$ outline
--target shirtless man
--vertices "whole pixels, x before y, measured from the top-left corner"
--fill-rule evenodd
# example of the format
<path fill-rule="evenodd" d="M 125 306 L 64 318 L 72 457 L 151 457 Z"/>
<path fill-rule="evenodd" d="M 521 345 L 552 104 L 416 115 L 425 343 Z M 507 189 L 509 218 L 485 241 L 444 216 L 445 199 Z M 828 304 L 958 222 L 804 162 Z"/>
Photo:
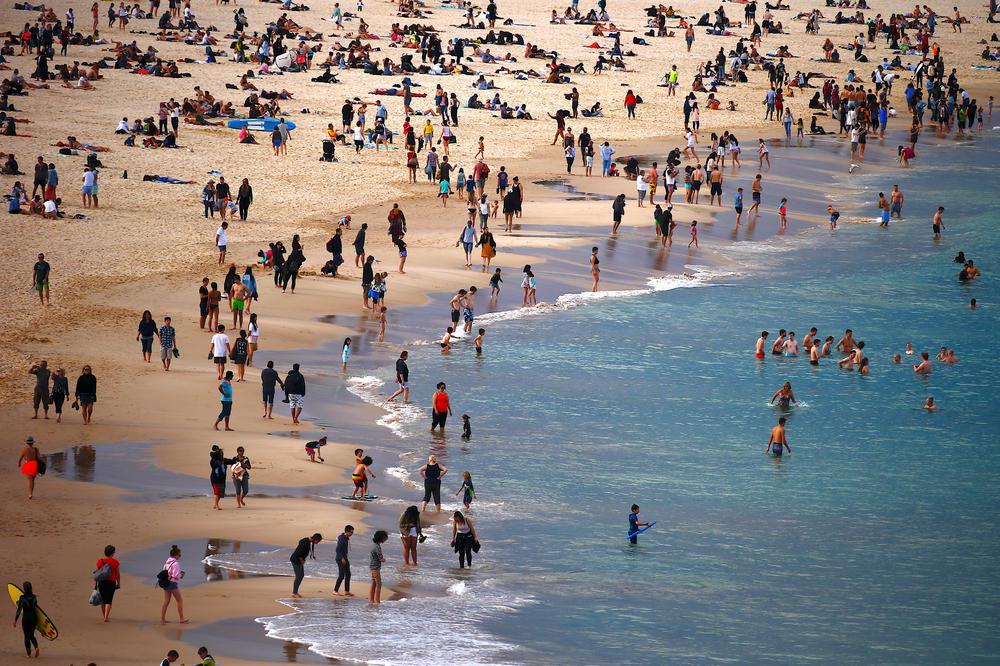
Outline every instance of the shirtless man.
<path fill-rule="evenodd" d="M 880 210 L 880 227 L 888 227 L 890 216 L 890 208 L 888 199 L 885 196 L 883 192 L 879 192 L 878 199 L 878 207 Z"/>
<path fill-rule="evenodd" d="M 856 343 L 853 337 L 853 331 L 850 329 L 846 329 L 843 337 L 836 344 L 835 349 L 842 352 L 843 354 L 847 355 L 852 353 L 855 347 Z"/>
<path fill-rule="evenodd" d="M 471 286 L 467 293 L 463 304 L 462 315 L 464 323 L 464 331 L 467 335 L 471 333 L 474 320 L 475 304 L 474 299 L 477 292 L 477 287 Z"/>
<path fill-rule="evenodd" d="M 759 360 L 765 358 L 765 351 L 764 351 L 767 338 L 769 334 L 768 331 L 764 330 L 756 342 L 755 347 L 755 358 Z"/>
<path fill-rule="evenodd" d="M 771 350 L 771 355 L 781 355 L 784 350 L 784 345 L 786 341 L 786 329 L 780 329 L 778 337 L 772 345 Z"/>
<path fill-rule="evenodd" d="M 791 449 L 787 442 L 787 438 L 785 430 L 786 417 L 780 417 L 776 426 L 772 429 L 768 443 L 765 452 L 773 454 L 776 457 L 782 457 L 784 449 L 791 453 Z"/>
<path fill-rule="evenodd" d="M 748 211 L 748 217 L 758 209 L 761 201 L 762 185 L 762 175 L 757 173 L 751 187 L 752 197 L 753 204 Z"/>
<path fill-rule="evenodd" d="M 890 217 L 894 216 L 898 219 L 902 218 L 901 212 L 904 199 L 904 195 L 899 189 L 898 183 L 893 188 L 890 194 Z"/>
<path fill-rule="evenodd" d="M 941 236 L 941 230 L 945 228 L 942 218 L 942 214 L 945 210 L 943 206 L 938 208 L 933 217 L 932 226 L 933 236 L 934 240 L 940 240 Z"/>
<path fill-rule="evenodd" d="M 913 365 L 914 372 L 921 375 L 926 375 L 932 373 L 932 365 L 927 352 L 921 352 L 921 363 Z"/>
<path fill-rule="evenodd" d="M 814 344 L 815 338 L 819 330 L 815 327 L 812 327 L 803 339 L 802 345 L 803 349 L 807 351 L 811 349 Z"/>
<path fill-rule="evenodd" d="M 461 289 L 454 295 L 449 304 L 450 306 L 450 316 L 452 327 L 457 329 L 461 314 L 467 292 L 465 289 Z"/>

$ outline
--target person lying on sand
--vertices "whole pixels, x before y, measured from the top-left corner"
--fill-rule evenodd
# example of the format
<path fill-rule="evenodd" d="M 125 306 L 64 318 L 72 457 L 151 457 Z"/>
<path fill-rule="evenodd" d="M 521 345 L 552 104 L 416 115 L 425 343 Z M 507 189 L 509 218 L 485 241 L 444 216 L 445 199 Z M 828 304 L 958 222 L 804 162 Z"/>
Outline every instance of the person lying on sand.
<path fill-rule="evenodd" d="M 79 142 L 75 136 L 68 136 L 66 142 L 60 141 L 50 145 L 54 147 L 68 148 L 76 150 L 83 150 L 93 152 L 110 152 L 111 148 Z"/>

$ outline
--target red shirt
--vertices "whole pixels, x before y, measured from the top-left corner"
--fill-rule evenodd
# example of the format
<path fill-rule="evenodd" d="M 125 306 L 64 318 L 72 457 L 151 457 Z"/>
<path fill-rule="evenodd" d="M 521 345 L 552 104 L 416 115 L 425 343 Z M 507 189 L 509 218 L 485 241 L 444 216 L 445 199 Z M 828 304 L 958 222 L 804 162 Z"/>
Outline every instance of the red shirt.
<path fill-rule="evenodd" d="M 629 106 L 636 105 L 636 98 L 634 94 L 630 93 L 625 96 L 625 105 Z"/>
<path fill-rule="evenodd" d="M 120 584 L 120 575 L 119 571 L 120 563 L 116 558 L 112 557 L 98 559 L 94 570 L 100 569 L 105 563 L 110 564 L 111 570 L 111 576 L 109 580 L 118 584 Z"/>
<path fill-rule="evenodd" d="M 443 391 L 435 393 L 433 400 L 434 410 L 439 413 L 446 413 L 449 408 L 449 398 L 447 393 Z"/>

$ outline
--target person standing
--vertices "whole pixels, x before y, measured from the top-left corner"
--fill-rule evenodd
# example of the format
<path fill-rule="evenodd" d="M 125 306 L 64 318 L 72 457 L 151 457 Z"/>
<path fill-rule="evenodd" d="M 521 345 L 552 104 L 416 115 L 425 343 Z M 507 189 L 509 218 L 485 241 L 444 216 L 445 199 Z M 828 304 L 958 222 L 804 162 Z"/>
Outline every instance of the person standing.
<path fill-rule="evenodd" d="M 290 558 L 294 574 L 292 598 L 302 598 L 299 592 L 300 585 L 305 575 L 304 565 L 307 559 L 315 559 L 315 545 L 322 541 L 322 534 L 316 533 L 311 536 L 300 539 Z"/>
<path fill-rule="evenodd" d="M 171 362 L 174 355 L 180 353 L 176 348 L 176 329 L 171 325 L 172 319 L 168 316 L 164 318 L 164 325 L 159 329 L 160 347 L 161 345 L 160 356 L 164 371 L 169 371 Z"/>
<path fill-rule="evenodd" d="M 292 423 L 296 425 L 300 423 L 299 419 L 304 405 L 304 400 L 306 393 L 306 383 L 304 377 L 301 373 L 299 364 L 295 363 L 287 374 L 283 385 L 290 407 L 292 419 Z"/>
<path fill-rule="evenodd" d="M 248 494 L 251 463 L 249 459 L 245 454 L 245 450 L 243 446 L 237 447 L 237 455 L 232 461 L 232 467 L 231 472 L 233 480 L 238 508 L 246 507 L 245 498 Z"/>
<path fill-rule="evenodd" d="M 228 230 L 228 222 L 223 221 L 217 230 L 215 239 L 219 254 L 218 259 L 218 265 L 222 266 L 225 261 L 227 251 L 228 241 L 227 228 Z"/>
<path fill-rule="evenodd" d="M 446 390 L 446 386 L 444 382 L 439 382 L 436 386 L 436 390 L 432 397 L 432 418 L 431 433 L 440 425 L 440 433 L 444 432 L 447 417 L 452 413 L 449 397 Z"/>
<path fill-rule="evenodd" d="M 13 626 L 16 626 L 19 618 L 21 619 L 25 649 L 28 657 L 39 658 L 39 648 L 37 640 L 34 634 L 37 628 L 38 616 L 37 610 L 38 606 L 37 599 L 34 594 L 31 582 L 25 581 L 23 585 L 23 594 L 18 600 Z"/>
<path fill-rule="evenodd" d="M 161 625 L 167 624 L 166 615 L 171 599 L 175 600 L 180 624 L 187 624 L 188 620 L 184 618 L 183 607 L 183 600 L 179 588 L 179 583 L 186 573 L 180 568 L 181 550 L 177 545 L 173 545 L 170 550 L 168 559 L 164 563 L 162 572 L 159 576 L 159 584 L 164 592 L 164 599 L 161 609 Z"/>
<path fill-rule="evenodd" d="M 97 380 L 95 375 L 93 375 L 91 367 L 88 365 L 83 368 L 83 372 L 78 378 L 75 389 L 75 397 L 79 404 L 84 425 L 89 425 L 91 421 L 93 410 L 93 406 L 96 401 Z"/>
<path fill-rule="evenodd" d="M 28 490 L 28 500 L 32 499 L 33 495 L 35 480 L 38 475 L 43 472 L 43 467 L 44 463 L 41 458 L 32 436 L 28 436 L 23 447 L 17 463 L 27 480 Z"/>
<path fill-rule="evenodd" d="M 618 229 L 622 221 L 623 216 L 626 204 L 626 196 L 622 193 L 617 196 L 613 202 L 612 208 L 613 214 L 613 223 L 612 234 L 618 234 Z"/>
<path fill-rule="evenodd" d="M 382 553 L 381 544 L 388 540 L 388 534 L 383 530 L 377 530 L 373 536 L 373 546 L 370 552 L 370 560 L 369 565 L 372 581 L 370 586 L 369 597 L 370 605 L 376 606 L 380 605 L 380 600 L 382 584 L 381 575 L 381 569 L 385 559 Z"/>
<path fill-rule="evenodd" d="M 429 455 L 427 463 L 418 470 L 424 481 L 424 496 L 420 511 L 426 511 L 427 505 L 433 497 L 438 513 L 441 509 L 441 501 L 440 497 L 441 481 L 442 477 L 448 472 L 447 468 L 439 464 L 435 455 Z"/>
<path fill-rule="evenodd" d="M 230 420 L 232 408 L 233 396 L 233 387 L 231 381 L 234 375 L 233 371 L 227 371 L 224 377 L 220 382 L 218 389 L 221 396 L 221 409 L 213 428 L 217 431 L 219 423 L 225 422 L 225 431 L 234 431 L 230 426 Z"/>
<path fill-rule="evenodd" d="M 399 526 L 401 541 L 403 546 L 404 560 L 406 566 L 410 564 L 411 554 L 412 556 L 412 565 L 417 566 L 417 549 L 418 538 L 422 536 L 419 511 L 415 505 L 411 505 L 404 511 L 399 520 Z"/>
<path fill-rule="evenodd" d="M 932 223 L 933 239 L 936 240 L 940 240 L 941 236 L 941 230 L 945 228 L 942 217 L 944 210 L 944 206 L 938 208 L 934 214 Z"/>
<path fill-rule="evenodd" d="M 356 253 L 355 263 L 356 267 L 360 267 L 366 264 L 365 248 L 366 234 L 368 226 L 367 223 L 363 223 L 360 229 L 357 233 L 353 241 L 353 245 Z"/>
<path fill-rule="evenodd" d="M 253 191 L 248 179 L 244 178 L 238 191 L 237 202 L 239 213 L 239 219 L 244 222 L 248 216 L 248 210 L 253 201 Z"/>
<path fill-rule="evenodd" d="M 343 240 L 342 235 L 343 229 L 339 227 L 335 230 L 335 235 L 331 237 L 327 243 L 326 249 L 331 254 L 333 270 L 332 277 L 336 277 L 339 266 L 344 263 L 343 254 Z"/>
<path fill-rule="evenodd" d="M 600 269 L 599 267 L 600 261 L 598 257 L 598 247 L 594 246 L 590 258 L 591 271 L 593 280 L 592 288 L 592 292 L 597 292 L 600 276 Z"/>
<path fill-rule="evenodd" d="M 35 376 L 36 380 L 33 395 L 33 402 L 34 414 L 32 419 L 37 419 L 39 406 L 42 405 L 44 412 L 44 418 L 48 420 L 48 413 L 50 397 L 48 384 L 52 371 L 48 369 L 47 362 L 44 360 L 31 366 L 28 373 Z"/>
<path fill-rule="evenodd" d="M 402 395 L 404 403 L 409 401 L 410 384 L 408 378 L 408 366 L 406 362 L 409 353 L 405 350 L 400 353 L 400 356 L 395 365 L 395 379 L 399 387 L 387 400 L 387 402 L 393 401 L 397 396 Z"/>
<path fill-rule="evenodd" d="M 338 577 L 334 587 L 333 594 L 337 596 L 341 596 L 340 589 L 342 583 L 344 586 L 344 592 L 343 596 L 355 596 L 350 591 L 351 572 L 349 558 L 349 541 L 355 531 L 353 525 L 346 525 L 342 534 L 338 536 L 337 541 L 335 555 L 338 567 Z"/>
<path fill-rule="evenodd" d="M 628 530 L 629 540 L 631 544 L 638 544 L 638 532 L 640 528 L 648 526 L 649 523 L 640 522 L 638 518 L 640 510 L 640 506 L 634 503 L 631 507 L 631 512 L 628 517 L 629 526 Z"/>
<path fill-rule="evenodd" d="M 112 545 L 107 545 L 104 550 L 104 557 L 97 560 L 94 574 L 95 588 L 99 594 L 101 602 L 101 610 L 104 622 L 109 622 L 112 605 L 116 590 L 120 589 L 120 561 L 115 558 L 116 548 Z"/>
<path fill-rule="evenodd" d="M 51 268 L 50 264 L 46 261 L 44 253 L 39 253 L 32 270 L 32 279 L 33 289 L 38 292 L 40 301 L 42 305 L 47 305 L 50 303 L 49 282 Z"/>
<path fill-rule="evenodd" d="M 208 301 L 209 295 L 209 278 L 204 276 L 201 285 L 199 288 L 199 317 L 200 329 L 203 330 L 206 328 L 206 322 L 209 312 L 209 305 Z M 211 326 L 209 326 L 209 330 L 211 330 Z"/>

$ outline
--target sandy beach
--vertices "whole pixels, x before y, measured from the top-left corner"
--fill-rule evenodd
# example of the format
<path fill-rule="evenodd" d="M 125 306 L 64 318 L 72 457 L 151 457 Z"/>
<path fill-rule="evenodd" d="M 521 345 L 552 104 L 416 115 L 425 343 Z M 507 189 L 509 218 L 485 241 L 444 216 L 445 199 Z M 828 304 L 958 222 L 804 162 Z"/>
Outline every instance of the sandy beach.
<path fill-rule="evenodd" d="M 408 184 L 402 136 L 386 152 L 337 144 L 337 163 L 320 162 L 327 124 L 339 129 L 344 99 L 379 100 L 388 108 L 388 126 L 399 132 L 404 116 L 401 98 L 371 93 L 402 79 L 337 68 L 338 84 L 311 82 L 321 70 L 254 77 L 257 87 L 294 93 L 280 108 L 296 125 L 285 157 L 273 157 L 268 134 L 258 133 L 258 145 L 240 145 L 232 128 L 181 124 L 177 150 L 126 147 L 114 130 L 120 120 L 155 116 L 158 102 L 195 96 L 195 86 L 239 107 L 248 92 L 230 89 L 254 63 L 204 63 L 204 46 L 157 40 L 155 19 L 133 20 L 126 30 L 105 29 L 107 3 L 99 4 L 102 38 L 155 48 L 191 78 L 163 78 L 104 68 L 92 91 L 52 87 L 9 98 L 21 137 L 2 137 L 0 152 L 15 154 L 25 176 L 0 175 L 0 188 L 7 194 L 18 179 L 30 187 L 36 155 L 57 165 L 63 211 L 85 219 L 7 215 L 0 259 L 7 267 L 0 310 L 0 387 L 6 458 L 0 491 L 6 581 L 29 581 L 61 632 L 58 641 L 43 642 L 40 663 L 152 664 L 173 647 L 190 664 L 210 625 L 224 638 L 211 652 L 225 665 L 326 661 L 267 638 L 252 618 L 285 613 L 290 577 L 236 577 L 181 587 L 191 625 L 158 624 L 157 564 L 142 574 L 127 566 L 129 553 L 171 543 L 212 539 L 251 542 L 292 550 L 301 537 L 323 532 L 322 557 L 329 560 L 342 526 L 353 523 L 354 598 L 330 603 L 365 603 L 367 595 L 367 553 L 373 529 L 396 528 L 388 509 L 334 500 L 348 489 L 355 447 L 377 448 L 359 433 L 382 412 L 353 398 L 331 406 L 333 417 L 319 424 L 310 408 L 344 386 L 344 373 L 302 366 L 310 388 L 302 425 L 292 425 L 286 405 L 276 405 L 274 421 L 260 418 L 260 366 L 273 354 L 316 354 L 350 335 L 360 340 L 365 354 L 387 365 L 414 339 L 439 339 L 446 318 L 420 309 L 471 283 L 488 290 L 488 275 L 465 267 L 455 241 L 467 214 L 457 195 L 444 208 L 420 168 L 416 184 Z M 492 80 L 505 101 L 527 105 L 535 120 L 505 120 L 488 110 L 462 108 L 449 160 L 471 174 L 480 135 L 494 176 L 501 165 L 525 184 L 524 215 L 507 235 L 491 220 L 509 293 L 493 310 L 515 309 L 521 265 L 543 266 L 546 299 L 589 290 L 588 248 L 611 229 L 611 197 L 624 192 L 628 201 L 620 240 L 624 257 L 654 255 L 651 209 L 635 206 L 635 181 L 583 176 L 579 161 L 569 177 L 548 114 L 570 106 L 565 95 L 577 86 L 582 109 L 600 101 L 604 117 L 567 119 L 576 134 L 586 126 L 596 142 L 611 141 L 617 157 L 661 155 L 684 144 L 681 96 L 669 97 L 658 82 L 676 63 L 684 94 L 698 65 L 750 34 L 745 25 L 722 38 L 699 32 L 689 53 L 676 19 L 667 19 L 673 35 L 632 44 L 648 30 L 640 2 L 608 7 L 630 56 L 627 71 L 572 76 L 572 84 L 555 85 L 495 72 L 505 62 L 468 64 Z M 679 248 L 653 263 L 656 274 L 690 274 L 692 264 L 725 272 L 732 242 L 767 240 L 778 234 L 773 222 L 734 230 L 731 187 L 749 188 L 756 169 L 756 137 L 766 137 L 776 159 L 765 186 L 797 203 L 788 235 L 827 222 L 825 188 L 831 172 L 847 172 L 844 138 L 812 137 L 781 150 L 782 125 L 762 118 L 768 73 L 752 68 L 747 83 L 719 89 L 718 98 L 738 111 L 703 111 L 699 152 L 704 155 L 710 132 L 732 131 L 742 137 L 744 167 L 726 175 L 726 203 L 719 209 L 674 202 Z M 235 190 L 246 177 L 255 191 L 248 221 L 231 221 L 227 264 L 255 265 L 258 251 L 299 233 L 306 261 L 293 295 L 273 288 L 270 272 L 259 271 L 260 357 L 235 390 L 232 433 L 211 429 L 219 406 L 208 331 L 199 330 L 197 292 L 202 276 L 223 282 L 214 241 L 218 219 L 202 217 L 201 189 L 221 171 Z M 852 67 L 867 88 L 872 67 L 888 53 L 883 39 L 867 51 L 870 63 L 856 63 L 847 48 L 861 25 L 822 23 L 819 35 L 806 34 L 797 14 L 813 6 L 796 3 L 775 13 L 789 34 L 765 36 L 760 54 L 788 45 L 788 70 L 818 71 L 841 84 Z M 367 250 L 389 274 L 387 342 L 374 341 L 375 317 L 361 308 L 361 287 L 348 245 L 340 277 L 321 277 L 327 240 L 344 214 L 353 218 L 346 242 L 364 222 L 369 225 Z M 515 0 L 499 7 L 525 42 L 558 52 L 560 62 L 594 67 L 595 44 L 612 45 L 586 25 L 550 22 L 551 7 Z M 99 384 L 94 422 L 86 427 L 68 406 L 62 422 L 32 418 L 30 365 L 43 359 L 68 373 L 71 390 L 82 365 L 92 365 Z M 934 40 L 980 103 L 1000 90 L 994 70 L 972 68 L 993 31 L 979 2 L 959 5 L 971 21 L 960 35 L 941 22 Z M 211 511 L 207 453 L 214 443 L 230 454 L 242 445 L 253 462 L 249 506 L 239 510 L 228 496 L 221 512 Z M 400 57 L 388 37 L 393 22 L 433 24 L 445 38 L 481 36 L 485 31 L 460 28 L 464 12 L 442 5 L 420 19 L 398 17 L 395 3 L 373 2 L 360 14 L 378 37 L 376 57 Z M 165 374 L 157 361 L 142 363 L 134 329 L 144 309 L 173 318 L 180 355 Z M 109 625 L 87 604 L 93 566 L 107 544 L 115 544 L 125 571 Z M 232 12 L 243 7 L 254 32 L 283 13 L 277 4 L 205 4 L 191 5 L 200 25 L 217 27 L 218 49 L 230 54 Z M 69 136 L 101 146 L 100 208 L 83 209 L 79 192 L 86 153 L 63 157 L 52 144 Z M 357 18 L 338 31 L 330 18 L 334 3 L 325 0 L 289 17 L 325 36 L 314 60 L 353 38 Z M 61 462 L 130 448 L 116 459 L 121 480 L 104 483 L 62 471 Z M 476 76 L 417 75 L 415 109 L 431 108 L 436 83 L 467 101 Z M 29 503 L 16 460 L 28 435 L 52 461 Z M 651 275 L 647 265 L 610 260 L 603 263 L 601 289 L 636 289 Z M 396 272 L 397 254 L 384 229 L 394 201 L 407 213 L 407 273 Z M 42 307 L 28 281 L 37 253 L 51 262 L 51 305 Z M 869 170 L 896 170 L 894 142 L 869 140 Z M 904 71 L 893 87 L 891 133 L 909 127 L 902 91 L 911 75 Z M 113 56 L 106 45 L 70 47 L 54 64 Z M 15 35 L 39 13 L 1 8 L 2 27 Z M 301 443 L 325 433 L 331 438 L 322 465 L 308 462 Z M 90 8 L 61 0 L 51 5 L 58 18 L 73 6 L 79 31 L 90 35 Z M 521 67 L 545 71 L 546 59 L 525 59 L 523 45 L 491 46 L 496 56 L 510 50 Z M 20 631 L 7 630 L 0 648 L 7 661 L 22 653 Z M 843 63 L 814 62 L 827 36 L 840 47 Z M 306 597 L 329 597 L 333 580 L 306 578 Z M 634 120 L 627 118 L 622 99 L 629 88 L 643 97 Z M 697 251 L 682 250 L 692 218 L 703 229 Z M 5 61 L 27 77 L 35 66 L 31 55 L 12 55 Z M 796 117 L 806 114 L 808 90 L 785 99 Z M 393 497 L 403 493 L 376 468 L 379 493 Z M 695 19 L 719 5 L 699 0 L 683 7 Z M 189 572 L 201 571 L 203 552 L 193 551 L 182 559 Z M 910 11 L 911 3 L 895 0 L 868 14 Z M 144 182 L 143 175 L 170 176 L 192 184 Z M 553 179 L 576 188 L 576 195 L 538 184 Z M 743 4 L 725 3 L 730 19 L 743 20 Z M 383 600 L 409 592 L 388 580 Z M 396 535 L 392 531 L 387 547 L 398 560 Z M 224 300 L 220 322 L 232 323 Z M 334 354 L 325 367 L 340 370 Z"/>

